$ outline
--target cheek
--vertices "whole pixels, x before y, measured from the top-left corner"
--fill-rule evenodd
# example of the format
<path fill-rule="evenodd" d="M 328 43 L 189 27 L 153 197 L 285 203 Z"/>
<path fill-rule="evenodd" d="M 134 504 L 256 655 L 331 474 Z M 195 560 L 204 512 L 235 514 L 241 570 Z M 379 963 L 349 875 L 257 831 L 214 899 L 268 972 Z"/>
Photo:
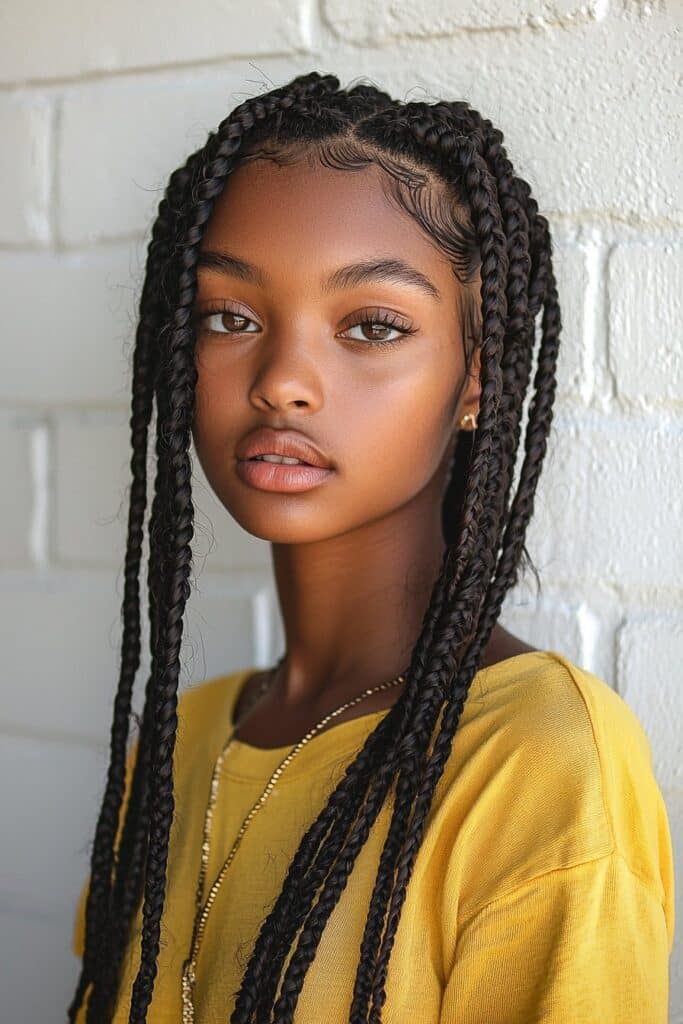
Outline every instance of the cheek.
<path fill-rule="evenodd" d="M 416 379 L 386 388 L 382 388 L 348 404 L 340 421 L 346 425 L 340 432 L 345 472 L 357 479 L 361 474 L 369 490 L 384 491 L 387 496 L 407 498 L 422 488 L 432 477 L 439 466 L 452 432 L 451 415 L 451 392 L 432 378 Z"/>
<path fill-rule="evenodd" d="M 233 374 L 218 371 L 197 362 L 197 381 L 195 391 L 195 406 L 193 416 L 193 434 L 197 443 L 207 445 L 214 444 L 230 430 L 230 426 L 244 401 L 238 383 Z"/>

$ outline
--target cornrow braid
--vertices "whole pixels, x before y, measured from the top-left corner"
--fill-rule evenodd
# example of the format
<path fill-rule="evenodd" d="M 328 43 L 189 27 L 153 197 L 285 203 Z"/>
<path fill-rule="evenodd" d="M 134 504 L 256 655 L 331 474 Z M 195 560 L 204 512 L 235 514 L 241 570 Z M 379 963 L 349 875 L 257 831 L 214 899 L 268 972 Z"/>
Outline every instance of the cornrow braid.
<path fill-rule="evenodd" d="M 129 1021 L 145 1022 L 156 976 L 170 830 L 174 810 L 172 765 L 177 725 L 177 690 L 183 613 L 189 594 L 193 513 L 188 452 L 196 382 L 192 316 L 198 251 L 215 202 L 237 165 L 264 154 L 285 161 L 313 152 L 327 166 L 355 168 L 375 162 L 395 184 L 395 197 L 432 235 L 465 280 L 475 263 L 481 269 L 481 320 L 472 333 L 481 355 L 481 394 L 478 430 L 458 438 L 442 509 L 445 550 L 407 670 L 402 694 L 372 733 L 301 840 L 276 901 L 260 929 L 237 995 L 231 1024 L 292 1021 L 303 983 L 328 921 L 383 805 L 394 804 L 370 903 L 350 1008 L 349 1024 L 380 1023 L 388 965 L 400 915 L 436 785 L 443 772 L 473 676 L 507 590 L 516 581 L 552 415 L 555 364 L 560 327 L 549 232 L 526 183 L 516 176 L 502 146 L 503 135 L 466 103 L 402 104 L 369 84 L 341 90 L 336 76 L 313 73 L 237 106 L 170 182 L 153 229 L 136 339 L 132 469 L 138 485 L 132 494 L 126 571 L 134 577 L 124 615 L 124 660 L 115 710 L 109 780 L 97 835 L 97 887 L 92 875 L 83 970 L 69 1016 L 72 1021 L 91 980 L 87 1024 L 111 1021 L 130 924 L 142 897 L 141 964 L 133 986 Z M 139 663 L 139 609 L 137 583 L 146 488 L 142 465 L 153 393 L 157 404 L 157 471 L 150 523 L 149 605 L 152 658 L 132 785 L 118 856 L 112 854 L 120 810 L 132 682 Z M 523 405 L 531 374 L 536 314 L 543 308 L 542 337 L 519 483 L 511 500 Z M 434 207 L 424 185 L 446 186 Z M 472 227 L 454 214 L 466 210 Z"/>

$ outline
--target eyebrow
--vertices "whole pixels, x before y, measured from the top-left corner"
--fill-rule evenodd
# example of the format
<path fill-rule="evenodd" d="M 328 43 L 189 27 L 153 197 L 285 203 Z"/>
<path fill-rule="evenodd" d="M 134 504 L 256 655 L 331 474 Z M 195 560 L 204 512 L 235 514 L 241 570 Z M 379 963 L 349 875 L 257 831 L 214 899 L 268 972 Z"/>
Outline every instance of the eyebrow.
<path fill-rule="evenodd" d="M 322 282 L 323 292 L 327 294 L 369 282 L 384 282 L 410 285 L 416 287 L 439 302 L 443 299 L 437 287 L 426 275 L 400 258 L 385 258 L 377 257 L 364 260 L 339 267 Z M 199 253 L 197 266 L 227 274 L 249 283 L 265 287 L 268 280 L 258 266 L 225 251 L 204 250 Z"/>

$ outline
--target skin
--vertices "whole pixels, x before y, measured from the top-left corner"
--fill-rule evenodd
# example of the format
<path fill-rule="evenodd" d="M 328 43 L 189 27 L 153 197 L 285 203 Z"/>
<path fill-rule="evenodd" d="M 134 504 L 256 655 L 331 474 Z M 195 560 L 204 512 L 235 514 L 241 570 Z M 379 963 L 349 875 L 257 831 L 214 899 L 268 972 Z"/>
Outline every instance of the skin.
<path fill-rule="evenodd" d="M 478 357 L 467 377 L 460 322 L 464 292 L 449 263 L 415 221 L 388 197 L 382 173 L 375 165 L 353 173 L 303 161 L 285 167 L 262 159 L 237 168 L 215 205 L 199 251 L 227 251 L 258 266 L 266 279 L 263 287 L 207 265 L 198 268 L 197 390 L 192 439 L 203 470 L 218 498 L 243 529 L 271 543 L 274 574 L 288 653 L 267 694 L 251 706 L 264 673 L 250 675 L 238 700 L 239 739 L 264 748 L 296 743 L 321 717 L 370 687 L 392 679 L 408 666 L 444 551 L 439 515 L 455 436 L 463 415 L 477 412 L 480 394 Z M 308 491 L 294 494 L 256 490 L 236 476 L 235 449 L 241 438 L 259 426 L 296 429 L 307 435 L 334 465 L 332 476 Z M 438 288 L 440 299 L 404 282 L 368 281 L 339 291 L 325 292 L 320 281 L 345 263 L 400 254 Z M 534 649 L 496 625 L 485 652 L 483 666 Z M 362 700 L 330 725 L 391 706 L 403 691 L 401 685 Z M 365 313 L 370 318 L 390 313 L 417 332 L 403 337 L 394 327 L 358 325 Z M 373 346 L 373 339 L 402 339 L 397 345 Z M 207 318 L 206 313 L 222 303 L 231 308 Z"/>

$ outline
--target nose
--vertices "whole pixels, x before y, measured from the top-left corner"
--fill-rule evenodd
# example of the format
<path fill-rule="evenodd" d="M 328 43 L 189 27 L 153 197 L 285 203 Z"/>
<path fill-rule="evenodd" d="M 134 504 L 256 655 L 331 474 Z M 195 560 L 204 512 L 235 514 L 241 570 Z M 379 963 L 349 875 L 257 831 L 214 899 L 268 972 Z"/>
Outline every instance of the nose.
<path fill-rule="evenodd" d="M 295 341 L 283 334 L 277 340 L 270 338 L 259 354 L 259 362 L 254 368 L 249 390 L 249 399 L 258 409 L 288 409 L 294 407 L 306 407 L 312 412 L 321 407 L 323 400 L 323 390 L 319 366 L 314 359 L 310 343 L 301 340 Z"/>

